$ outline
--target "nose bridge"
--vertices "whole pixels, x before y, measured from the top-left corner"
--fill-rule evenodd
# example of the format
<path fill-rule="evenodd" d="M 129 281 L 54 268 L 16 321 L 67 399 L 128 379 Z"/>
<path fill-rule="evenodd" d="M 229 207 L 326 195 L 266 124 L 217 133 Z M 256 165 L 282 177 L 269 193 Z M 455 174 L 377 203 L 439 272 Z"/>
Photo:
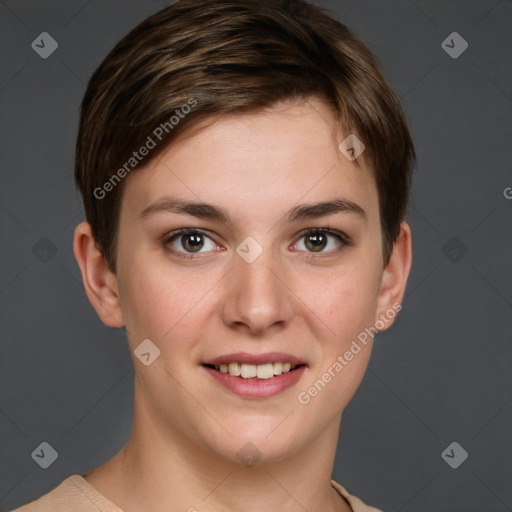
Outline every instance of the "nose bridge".
<path fill-rule="evenodd" d="M 249 240 L 240 244 L 234 257 L 234 265 L 230 285 L 224 300 L 224 321 L 231 326 L 245 324 L 249 330 L 255 333 L 264 331 L 274 325 L 283 324 L 289 321 L 291 314 L 291 307 L 289 294 L 283 282 L 282 270 L 270 247 L 264 248 L 260 244 L 260 250 L 253 241 Z"/>

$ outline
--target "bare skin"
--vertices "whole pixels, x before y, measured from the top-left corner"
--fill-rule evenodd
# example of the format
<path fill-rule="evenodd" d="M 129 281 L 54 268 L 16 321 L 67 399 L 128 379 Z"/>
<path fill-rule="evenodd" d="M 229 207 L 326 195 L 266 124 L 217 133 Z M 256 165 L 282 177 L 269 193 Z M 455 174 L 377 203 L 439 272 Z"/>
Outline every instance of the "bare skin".
<path fill-rule="evenodd" d="M 371 171 L 364 162 L 364 153 L 354 163 L 341 154 L 337 145 L 348 135 L 335 128 L 335 116 L 320 100 L 312 98 L 259 113 L 225 116 L 196 133 L 176 140 L 161 156 L 126 178 L 122 199 L 115 274 L 111 273 L 96 246 L 87 222 L 76 227 L 74 248 L 89 299 L 102 320 L 109 326 L 126 326 L 131 351 L 148 338 L 160 349 L 160 355 L 149 367 L 134 359 L 136 373 L 133 429 L 128 444 L 113 458 L 84 477 L 87 481 L 126 512 L 175 510 L 204 512 L 277 510 L 284 511 L 351 511 L 349 504 L 329 486 L 342 413 L 363 378 L 371 352 L 372 339 L 306 404 L 298 400 L 298 394 L 308 390 L 349 348 L 358 335 L 401 302 L 412 259 L 410 229 L 404 221 L 388 265 L 383 264 L 377 188 Z M 257 353 L 282 352 L 301 358 L 308 366 L 297 383 L 275 396 L 263 399 L 244 398 L 218 384 L 201 364 L 208 359 L 237 352 Z M 219 206 L 228 214 L 231 224 L 153 207 L 170 198 Z M 298 205 L 324 202 L 339 198 L 358 206 L 364 213 L 352 209 L 288 222 L 284 216 Z M 304 230 L 326 228 L 345 234 L 345 244 L 331 234 L 322 236 L 326 244 L 317 252 Z M 203 243 L 199 252 L 192 252 L 181 236 L 168 240 L 180 228 L 196 228 Z M 261 246 L 263 252 L 249 264 L 235 250 L 249 236 Z M 257 447 L 260 459 L 256 465 L 246 466 L 238 454 L 248 442 Z"/>

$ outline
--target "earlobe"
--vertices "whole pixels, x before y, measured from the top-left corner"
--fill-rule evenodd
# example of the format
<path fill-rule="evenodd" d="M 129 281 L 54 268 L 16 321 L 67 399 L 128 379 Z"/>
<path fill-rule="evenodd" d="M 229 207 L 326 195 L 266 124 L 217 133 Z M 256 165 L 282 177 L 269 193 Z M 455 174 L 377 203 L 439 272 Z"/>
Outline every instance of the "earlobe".
<path fill-rule="evenodd" d="M 395 318 L 396 312 L 400 310 L 412 262 L 412 254 L 411 231 L 409 226 L 406 222 L 402 222 L 399 236 L 394 245 L 392 253 L 383 273 L 379 295 L 376 321 L 382 320 L 383 316 L 387 319 L 385 327 L 378 330 L 384 330 L 391 326 Z"/>
<path fill-rule="evenodd" d="M 124 322 L 118 296 L 117 279 L 115 275 L 111 272 L 105 259 L 98 248 L 92 232 L 90 224 L 86 222 L 82 222 L 75 229 L 73 246 L 75 257 L 80 268 L 86 293 L 91 303 L 101 320 L 107 325 L 113 327 L 122 327 Z"/>

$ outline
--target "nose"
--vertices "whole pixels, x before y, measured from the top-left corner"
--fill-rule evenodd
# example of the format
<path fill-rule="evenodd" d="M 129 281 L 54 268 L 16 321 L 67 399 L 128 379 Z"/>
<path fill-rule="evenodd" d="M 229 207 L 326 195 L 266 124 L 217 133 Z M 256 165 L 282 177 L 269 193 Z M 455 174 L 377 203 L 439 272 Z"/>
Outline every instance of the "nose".
<path fill-rule="evenodd" d="M 271 250 L 264 250 L 256 260 L 249 263 L 237 254 L 234 255 L 234 267 L 228 276 L 223 293 L 221 308 L 222 320 L 227 327 L 259 336 L 264 335 L 268 330 L 280 330 L 289 323 L 293 313 L 293 308 L 290 278 L 286 275 L 285 270 L 273 256 Z"/>

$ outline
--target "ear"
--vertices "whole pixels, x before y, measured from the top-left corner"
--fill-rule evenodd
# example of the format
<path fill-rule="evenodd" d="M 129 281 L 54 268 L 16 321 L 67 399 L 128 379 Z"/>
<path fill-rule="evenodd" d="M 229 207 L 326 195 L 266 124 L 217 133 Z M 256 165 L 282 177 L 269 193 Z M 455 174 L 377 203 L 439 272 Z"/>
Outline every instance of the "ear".
<path fill-rule="evenodd" d="M 75 257 L 80 268 L 86 293 L 92 305 L 103 322 L 110 327 L 123 327 L 124 321 L 119 301 L 117 281 L 116 275 L 109 270 L 107 262 L 99 250 L 95 241 L 90 224 L 86 222 L 82 222 L 75 229 L 73 246 Z"/>
<path fill-rule="evenodd" d="M 401 304 L 405 290 L 412 262 L 412 254 L 411 231 L 409 226 L 406 222 L 402 222 L 399 236 L 393 247 L 392 253 L 388 262 L 383 272 L 380 290 L 378 300 L 376 323 L 379 331 L 385 330 L 393 324 L 396 314 L 401 308 Z"/>

